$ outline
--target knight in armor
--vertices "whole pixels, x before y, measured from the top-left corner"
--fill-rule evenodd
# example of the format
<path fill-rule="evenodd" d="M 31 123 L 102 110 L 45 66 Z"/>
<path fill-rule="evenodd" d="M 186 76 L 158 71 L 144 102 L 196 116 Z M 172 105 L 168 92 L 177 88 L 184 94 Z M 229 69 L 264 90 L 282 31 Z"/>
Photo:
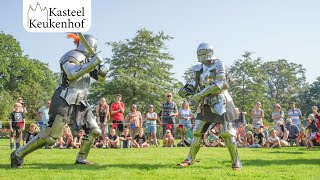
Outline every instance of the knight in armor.
<path fill-rule="evenodd" d="M 228 88 L 228 80 L 225 66 L 221 60 L 217 59 L 214 55 L 214 47 L 207 43 L 202 43 L 198 46 L 197 53 L 198 61 L 201 63 L 192 67 L 193 75 L 191 82 L 188 82 L 184 87 L 179 90 L 179 95 L 184 98 L 191 95 L 191 99 L 199 103 L 199 106 L 196 113 L 196 119 L 193 131 L 194 136 L 191 144 L 189 153 L 186 159 L 178 165 L 185 167 L 193 164 L 197 153 L 200 148 L 200 143 L 203 138 L 203 135 L 211 124 L 217 124 L 220 128 L 215 132 L 223 138 L 226 146 L 230 154 L 232 163 L 232 168 L 237 170 L 242 168 L 238 155 L 236 143 L 236 132 L 230 121 L 237 118 L 237 112 L 232 99 L 227 90 Z"/>
<path fill-rule="evenodd" d="M 82 35 L 87 43 L 83 42 L 77 34 L 68 34 L 68 38 L 72 37 L 76 45 L 76 49 L 69 51 L 63 55 L 60 61 L 61 74 L 58 87 L 56 88 L 51 100 L 51 104 L 49 114 L 48 128 L 42 131 L 24 146 L 19 148 L 11 153 L 11 168 L 20 168 L 23 163 L 23 158 L 30 153 L 47 145 L 52 146 L 62 135 L 62 130 L 67 123 L 71 127 L 76 127 L 79 129 L 85 129 L 86 134 L 82 141 L 79 153 L 76 158 L 76 164 L 91 164 L 87 159 L 90 149 L 96 138 L 101 135 L 101 130 L 98 125 L 87 101 L 87 93 L 90 83 L 91 78 L 102 81 L 106 80 L 107 68 L 101 64 L 101 58 L 95 53 L 97 48 L 97 42 L 96 38 L 88 34 Z"/>

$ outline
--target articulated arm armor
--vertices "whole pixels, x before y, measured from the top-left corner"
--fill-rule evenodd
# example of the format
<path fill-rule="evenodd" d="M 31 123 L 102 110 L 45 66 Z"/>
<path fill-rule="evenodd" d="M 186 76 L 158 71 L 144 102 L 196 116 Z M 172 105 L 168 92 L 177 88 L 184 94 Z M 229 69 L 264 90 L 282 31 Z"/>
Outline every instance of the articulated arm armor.
<path fill-rule="evenodd" d="M 228 89 L 227 83 L 226 80 L 226 74 L 224 65 L 220 60 L 216 60 L 214 64 L 209 67 L 204 66 L 203 68 L 203 72 L 200 76 L 199 83 L 203 88 L 196 94 L 192 97 L 193 100 L 198 101 L 199 101 L 204 97 L 211 95 L 216 95 L 220 94 L 224 90 Z"/>
<path fill-rule="evenodd" d="M 184 98 L 188 96 L 194 95 L 196 93 L 198 86 L 200 74 L 202 73 L 202 65 L 199 64 L 192 67 L 193 74 L 191 82 L 189 82 L 183 87 L 179 90 L 178 94 L 182 97 Z"/>

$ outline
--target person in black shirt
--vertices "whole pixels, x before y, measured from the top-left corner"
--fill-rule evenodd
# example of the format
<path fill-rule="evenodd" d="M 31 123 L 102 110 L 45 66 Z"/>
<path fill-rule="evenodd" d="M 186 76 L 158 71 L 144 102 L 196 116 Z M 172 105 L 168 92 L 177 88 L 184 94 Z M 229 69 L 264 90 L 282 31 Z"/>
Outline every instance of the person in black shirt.
<path fill-rule="evenodd" d="M 118 144 L 119 138 L 116 133 L 115 130 L 116 129 L 111 129 L 110 133 L 107 138 L 107 147 L 112 148 L 118 148 Z"/>
<path fill-rule="evenodd" d="M 15 136 L 16 144 L 16 148 L 17 150 L 20 146 L 20 142 L 22 135 L 23 130 L 24 132 L 25 126 L 25 114 L 20 110 L 22 106 L 20 103 L 15 103 L 14 107 L 14 111 L 9 115 L 10 122 L 9 127 L 10 125 L 10 149 L 12 149 L 14 148 L 13 141 Z"/>
<path fill-rule="evenodd" d="M 130 135 L 128 127 L 127 129 L 126 127 L 123 133 L 119 139 L 120 141 L 120 147 L 123 148 L 130 148 L 131 146 L 132 137 Z"/>
<path fill-rule="evenodd" d="M 133 146 L 137 148 L 142 148 L 149 147 L 151 146 L 147 143 L 146 138 L 144 134 L 144 129 L 142 128 L 140 128 L 137 135 L 134 137 Z"/>
<path fill-rule="evenodd" d="M 23 138 L 23 145 L 24 145 L 30 141 L 34 136 L 36 136 L 39 131 L 39 127 L 34 123 L 32 123 L 31 125 L 30 123 L 29 131 L 25 132 Z"/>

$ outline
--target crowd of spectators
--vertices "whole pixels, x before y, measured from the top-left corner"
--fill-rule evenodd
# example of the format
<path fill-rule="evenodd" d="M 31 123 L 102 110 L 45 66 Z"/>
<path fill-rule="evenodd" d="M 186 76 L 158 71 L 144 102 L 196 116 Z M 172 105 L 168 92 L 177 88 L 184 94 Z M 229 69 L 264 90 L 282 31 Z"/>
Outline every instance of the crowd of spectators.
<path fill-rule="evenodd" d="M 124 115 L 125 105 L 122 101 L 122 94 L 116 94 L 116 101 L 109 107 L 105 98 L 101 98 L 99 105 L 95 109 L 97 122 L 102 130 L 102 136 L 96 139 L 93 147 L 98 148 L 146 148 L 152 146 L 159 147 L 160 143 L 159 139 L 162 139 L 162 147 L 175 147 L 176 132 L 176 128 L 179 129 L 181 141 L 176 145 L 185 147 L 190 145 L 192 138 L 192 131 L 193 123 L 195 118 L 189 106 L 188 101 L 184 101 L 179 107 L 173 100 L 173 95 L 168 93 L 159 113 L 155 113 L 155 108 L 151 103 L 148 107 L 149 110 L 144 114 L 141 113 L 137 104 L 132 104 L 130 111 L 126 116 Z M 291 146 L 305 146 L 310 149 L 319 144 L 320 134 L 320 115 L 316 106 L 312 106 L 312 112 L 308 117 L 308 126 L 301 125 L 302 113 L 296 106 L 295 102 L 290 102 L 290 109 L 285 113 L 281 108 L 281 104 L 275 104 L 274 109 L 271 115 L 273 122 L 267 125 L 262 124 L 265 115 L 260 102 L 257 102 L 255 106 L 251 111 L 252 119 L 252 124 L 248 124 L 246 118 L 247 113 L 238 109 L 238 118 L 231 122 L 235 130 L 235 134 L 234 138 L 237 143 L 238 147 L 257 148 L 279 148 Z M 10 149 L 14 148 L 14 140 L 16 140 L 16 148 L 20 147 L 20 140 L 24 145 L 30 141 L 39 131 L 43 131 L 48 125 L 48 113 L 50 106 L 50 101 L 47 101 L 45 106 L 41 107 L 38 111 L 38 122 L 31 124 L 28 130 L 25 130 L 25 114 L 27 111 L 21 98 L 14 104 L 14 108 L 10 116 Z M 85 130 L 80 130 L 73 135 L 69 126 L 67 124 L 63 130 L 61 138 L 57 140 L 54 146 L 45 148 L 80 148 L 82 139 L 85 134 Z M 201 145 L 208 147 L 224 147 L 225 145 L 223 140 L 219 134 L 222 125 L 216 123 L 211 125 L 203 136 Z M 162 135 L 157 135 L 157 131 L 161 126 L 163 131 Z M 176 117 L 178 122 L 176 125 Z"/>

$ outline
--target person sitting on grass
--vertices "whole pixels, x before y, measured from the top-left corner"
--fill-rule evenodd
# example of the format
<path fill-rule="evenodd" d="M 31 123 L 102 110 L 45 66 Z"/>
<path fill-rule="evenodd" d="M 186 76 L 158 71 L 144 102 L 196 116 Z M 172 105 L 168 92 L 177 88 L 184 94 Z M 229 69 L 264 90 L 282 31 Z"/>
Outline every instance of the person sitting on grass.
<path fill-rule="evenodd" d="M 267 144 L 268 142 L 269 147 L 274 148 L 276 147 L 281 148 L 281 145 L 279 137 L 277 136 L 277 132 L 276 130 L 272 130 L 271 133 L 271 138 L 270 136 L 267 140 Z"/>
<path fill-rule="evenodd" d="M 72 147 L 77 149 L 78 147 L 79 149 L 82 141 L 83 136 L 85 135 L 85 131 L 81 129 L 82 130 L 79 130 L 77 137 L 75 137 L 72 143 Z"/>
<path fill-rule="evenodd" d="M 245 126 L 244 128 L 243 123 L 239 122 L 238 124 L 237 133 L 237 143 L 238 147 L 245 147 L 246 145 L 246 139 Z"/>
<path fill-rule="evenodd" d="M 35 137 L 40 130 L 38 126 L 36 125 L 38 124 L 33 123 L 31 125 L 30 123 L 29 130 L 30 131 L 25 132 L 23 138 L 23 145 L 24 145 L 30 141 L 33 137 Z"/>
<path fill-rule="evenodd" d="M 257 142 L 259 143 L 261 147 L 265 147 L 265 136 L 263 128 L 264 127 L 259 124 L 257 124 L 255 128 L 254 126 L 254 135 L 253 135 L 255 139 L 255 142 L 259 141 Z"/>
<path fill-rule="evenodd" d="M 104 144 L 104 141 L 102 136 L 98 136 L 100 137 L 96 138 L 94 144 L 93 143 L 92 148 L 103 148 Z"/>
<path fill-rule="evenodd" d="M 73 136 L 69 127 L 70 126 L 65 126 L 63 130 L 63 135 L 60 139 L 60 149 L 67 148 L 72 148 Z"/>
<path fill-rule="evenodd" d="M 150 146 L 147 142 L 146 136 L 144 134 L 144 129 L 142 128 L 140 128 L 137 135 L 134 138 L 133 143 L 133 147 L 138 148 L 143 148 L 150 147 Z"/>
<path fill-rule="evenodd" d="M 120 141 L 120 147 L 123 148 L 130 148 L 131 146 L 132 137 L 130 136 L 129 129 L 127 128 L 125 128 L 123 133 L 119 139 Z"/>
<path fill-rule="evenodd" d="M 280 141 L 282 147 L 288 147 L 289 145 L 288 141 L 287 141 L 289 133 L 289 132 L 285 127 L 283 124 L 283 122 L 279 121 L 277 123 L 277 136 L 279 137 Z"/>
<path fill-rule="evenodd" d="M 302 146 L 307 146 L 307 138 L 306 129 L 303 127 L 301 127 L 300 130 L 298 137 L 299 145 Z"/>
<path fill-rule="evenodd" d="M 225 145 L 221 137 L 218 136 L 220 135 L 215 134 L 214 126 L 212 129 L 208 128 L 207 132 L 204 135 L 204 142 L 206 147 L 225 147 Z"/>
<path fill-rule="evenodd" d="M 172 147 L 174 143 L 174 138 L 170 130 L 171 129 L 167 129 L 165 134 L 163 138 L 163 147 Z"/>
<path fill-rule="evenodd" d="M 118 147 L 119 138 L 117 134 L 116 135 L 116 131 L 115 129 L 111 129 L 110 133 L 107 138 L 107 147 L 105 148 L 118 148 L 119 146 Z"/>
<path fill-rule="evenodd" d="M 261 147 L 258 140 L 255 140 L 255 139 L 252 132 L 250 131 L 249 130 L 246 134 L 246 147 L 253 148 L 261 148 Z"/>

